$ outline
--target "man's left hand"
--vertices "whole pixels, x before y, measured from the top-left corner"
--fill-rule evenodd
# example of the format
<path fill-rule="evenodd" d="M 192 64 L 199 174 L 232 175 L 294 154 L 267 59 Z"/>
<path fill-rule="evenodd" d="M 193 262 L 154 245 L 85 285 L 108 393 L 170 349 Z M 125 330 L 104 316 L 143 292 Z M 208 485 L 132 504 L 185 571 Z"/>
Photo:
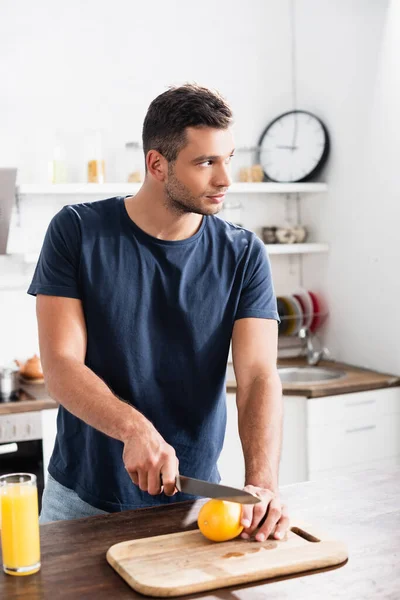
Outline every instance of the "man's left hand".
<path fill-rule="evenodd" d="M 241 522 L 244 527 L 241 537 L 248 540 L 258 527 L 265 514 L 268 514 L 262 525 L 258 530 L 254 538 L 258 541 L 263 542 L 272 534 L 275 539 L 282 539 L 289 528 L 290 524 L 286 505 L 282 504 L 278 493 L 274 493 L 271 489 L 248 485 L 243 489 L 261 498 L 261 502 L 255 505 L 245 504 L 242 505 L 242 513 Z"/>

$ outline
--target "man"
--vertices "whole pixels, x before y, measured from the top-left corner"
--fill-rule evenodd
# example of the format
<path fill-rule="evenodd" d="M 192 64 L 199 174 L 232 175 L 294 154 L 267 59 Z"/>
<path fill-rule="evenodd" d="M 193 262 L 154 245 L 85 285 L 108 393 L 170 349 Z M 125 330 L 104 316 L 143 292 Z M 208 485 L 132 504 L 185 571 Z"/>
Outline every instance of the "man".
<path fill-rule="evenodd" d="M 288 527 L 287 513 L 279 498 L 278 475 L 282 422 L 282 395 L 277 369 L 277 312 L 269 264 L 264 247 L 256 235 L 216 217 L 230 183 L 229 164 L 234 151 L 231 109 L 218 94 L 194 84 L 168 89 L 151 103 L 142 128 L 147 177 L 137 195 L 63 207 L 50 224 L 29 293 L 36 295 L 41 358 L 49 394 L 60 403 L 57 438 L 49 466 L 49 478 L 43 497 L 41 522 L 90 515 L 193 499 L 175 490 L 176 473 L 218 482 L 217 462 L 223 442 L 226 422 L 225 371 L 231 338 L 236 379 L 239 428 L 246 465 L 245 489 L 261 496 L 262 504 L 243 507 L 244 537 L 252 535 L 268 508 L 268 516 L 255 538 L 262 541 L 271 533 L 281 538 Z"/>

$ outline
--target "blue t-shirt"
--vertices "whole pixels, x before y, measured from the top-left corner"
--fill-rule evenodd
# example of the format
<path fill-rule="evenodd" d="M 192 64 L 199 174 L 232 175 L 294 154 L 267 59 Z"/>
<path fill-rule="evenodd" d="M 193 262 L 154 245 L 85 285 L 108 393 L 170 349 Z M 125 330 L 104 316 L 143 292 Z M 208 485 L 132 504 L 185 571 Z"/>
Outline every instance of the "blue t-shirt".
<path fill-rule="evenodd" d="M 217 462 L 223 443 L 226 424 L 225 377 L 230 341 L 235 320 L 248 317 L 279 320 L 269 264 L 263 244 L 255 234 L 214 216 L 205 216 L 197 233 L 188 239 L 177 241 L 160 240 L 144 232 L 129 217 L 122 196 L 95 202 L 66 206 L 50 221 L 29 293 L 76 298 L 82 301 L 87 331 L 86 365 L 105 382 L 117 396 L 131 404 L 150 420 L 162 436 L 176 450 L 181 474 L 215 482 L 219 481 Z M 59 483 L 75 491 L 84 501 L 109 512 L 192 499 L 184 494 L 151 496 L 134 485 L 123 465 L 123 443 L 96 430 L 60 406 L 57 423 L 57 436 L 48 471 Z"/>

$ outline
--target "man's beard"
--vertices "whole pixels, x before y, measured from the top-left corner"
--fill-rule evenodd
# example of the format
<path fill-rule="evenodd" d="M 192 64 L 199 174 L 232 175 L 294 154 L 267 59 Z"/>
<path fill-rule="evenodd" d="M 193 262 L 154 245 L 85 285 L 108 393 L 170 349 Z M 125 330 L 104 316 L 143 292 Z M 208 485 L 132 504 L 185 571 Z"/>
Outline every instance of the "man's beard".
<path fill-rule="evenodd" d="M 223 203 L 206 208 L 201 206 L 201 199 L 204 198 L 205 194 L 201 194 L 200 196 L 194 196 L 186 186 L 176 178 L 171 165 L 168 165 L 168 181 L 165 185 L 165 191 L 167 199 L 166 202 L 167 207 L 180 215 L 190 213 L 194 213 L 202 215 L 212 215 L 217 213 L 222 209 Z"/>

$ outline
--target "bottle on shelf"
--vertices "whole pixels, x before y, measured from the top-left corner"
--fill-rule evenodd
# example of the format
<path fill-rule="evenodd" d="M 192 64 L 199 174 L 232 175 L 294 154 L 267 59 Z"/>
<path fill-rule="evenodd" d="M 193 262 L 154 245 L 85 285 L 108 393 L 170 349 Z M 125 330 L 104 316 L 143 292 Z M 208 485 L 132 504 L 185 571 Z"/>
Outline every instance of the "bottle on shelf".
<path fill-rule="evenodd" d="M 105 183 L 105 162 L 103 152 L 103 143 L 101 131 L 94 131 L 87 134 L 88 159 L 87 164 L 87 177 L 88 183 Z"/>
<path fill-rule="evenodd" d="M 67 176 L 66 155 L 64 145 L 62 141 L 61 136 L 57 133 L 53 147 L 52 155 L 52 159 L 48 162 L 48 178 L 50 183 L 55 184 L 67 183 Z"/>

